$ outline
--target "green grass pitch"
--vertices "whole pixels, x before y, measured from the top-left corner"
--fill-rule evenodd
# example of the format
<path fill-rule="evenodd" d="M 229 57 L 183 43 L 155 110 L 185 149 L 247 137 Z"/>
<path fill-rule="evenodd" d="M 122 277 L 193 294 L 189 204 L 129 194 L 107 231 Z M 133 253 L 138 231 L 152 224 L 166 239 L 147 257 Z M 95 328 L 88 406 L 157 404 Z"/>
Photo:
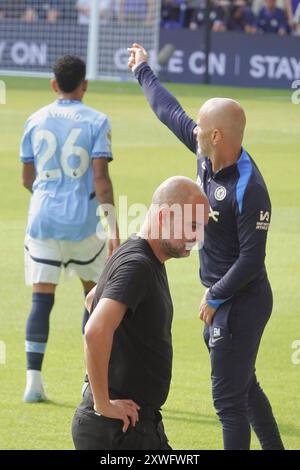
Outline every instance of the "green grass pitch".
<path fill-rule="evenodd" d="M 51 403 L 34 405 L 21 403 L 25 380 L 24 328 L 30 306 L 31 292 L 24 284 L 23 263 L 23 242 L 29 195 L 21 185 L 18 149 L 24 122 L 29 114 L 51 101 L 53 97 L 46 79 L 6 78 L 7 104 L 0 106 L 1 138 L 0 151 L 0 198 L 1 202 L 0 235 L 1 254 L 0 261 L 0 340 L 6 343 L 6 365 L 0 365 L 0 449 L 73 449 L 70 428 L 75 407 L 79 402 L 84 371 L 81 326 L 83 297 L 79 281 L 74 279 L 58 286 L 55 306 L 51 316 L 51 331 L 44 367 L 44 377 Z M 270 397 L 287 449 L 300 449 L 300 366 L 292 363 L 292 342 L 300 339 L 299 266 L 300 199 L 299 194 L 299 120 L 300 106 L 291 105 L 291 91 L 283 91 L 178 85 L 169 85 L 189 114 L 195 116 L 202 102 L 211 96 L 227 96 L 240 100 L 245 108 L 248 120 L 245 145 L 260 167 L 268 185 L 273 205 L 273 217 L 268 243 L 267 264 L 274 293 L 273 315 L 264 335 L 257 363 L 257 374 L 264 389 Z M 198 259 L 195 251 L 189 259 L 170 261 L 167 265 L 174 306 L 173 342 L 174 346 L 174 364 L 171 391 L 163 412 L 167 434 L 174 449 L 222 449 L 221 430 L 211 403 L 209 358 L 202 341 L 202 325 L 198 317 L 198 305 L 204 291 L 198 280 Z M 140 202 L 148 204 L 154 188 L 165 178 L 178 173 L 196 178 L 196 158 L 154 117 L 136 83 L 92 83 L 84 102 L 110 115 L 113 128 L 113 147 L 115 160 L 110 167 L 116 196 L 128 194 L 129 203 Z M 260 448 L 253 435 L 252 449 Z"/>

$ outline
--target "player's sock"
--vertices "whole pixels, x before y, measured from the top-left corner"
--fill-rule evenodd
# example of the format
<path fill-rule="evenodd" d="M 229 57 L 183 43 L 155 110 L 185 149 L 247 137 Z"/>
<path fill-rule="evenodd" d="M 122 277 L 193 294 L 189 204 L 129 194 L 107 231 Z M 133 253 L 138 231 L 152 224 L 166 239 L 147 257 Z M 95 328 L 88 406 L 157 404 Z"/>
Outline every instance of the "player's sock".
<path fill-rule="evenodd" d="M 27 321 L 26 330 L 26 339 L 25 348 L 27 356 L 27 369 L 32 370 L 41 371 L 42 363 L 43 360 L 49 333 L 49 318 L 54 302 L 54 294 L 38 293 L 32 293 L 32 309 Z"/>
<path fill-rule="evenodd" d="M 41 402 L 48 400 L 48 399 L 45 393 L 41 373 L 41 371 L 35 370 L 27 370 L 26 377 L 26 388 L 24 393 L 23 400 L 28 403 L 32 403 Z"/>
<path fill-rule="evenodd" d="M 26 374 L 27 384 L 28 385 L 31 387 L 36 388 L 40 388 L 43 384 L 42 380 L 41 371 L 33 370 L 27 370 Z"/>
<path fill-rule="evenodd" d="M 87 322 L 89 318 L 89 313 L 87 309 L 85 308 L 84 308 L 82 324 L 82 334 L 84 334 L 84 329 Z M 89 291 L 86 291 L 84 294 L 86 299 L 86 295 L 87 296 Z"/>

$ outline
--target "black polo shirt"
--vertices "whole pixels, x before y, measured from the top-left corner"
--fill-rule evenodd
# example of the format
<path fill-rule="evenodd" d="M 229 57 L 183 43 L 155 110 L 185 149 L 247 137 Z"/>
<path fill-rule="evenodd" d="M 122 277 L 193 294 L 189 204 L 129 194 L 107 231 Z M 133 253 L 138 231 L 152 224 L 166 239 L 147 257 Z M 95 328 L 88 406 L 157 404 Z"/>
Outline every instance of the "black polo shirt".
<path fill-rule="evenodd" d="M 119 301 L 127 305 L 128 309 L 114 336 L 109 367 L 109 390 L 111 399 L 121 398 L 134 400 L 141 406 L 149 406 L 157 409 L 161 407 L 167 398 L 170 386 L 172 362 L 172 346 L 171 329 L 173 310 L 165 266 L 157 258 L 146 240 L 135 236 L 125 242 L 108 261 L 98 283 L 93 303 L 94 307 L 102 297 Z"/>

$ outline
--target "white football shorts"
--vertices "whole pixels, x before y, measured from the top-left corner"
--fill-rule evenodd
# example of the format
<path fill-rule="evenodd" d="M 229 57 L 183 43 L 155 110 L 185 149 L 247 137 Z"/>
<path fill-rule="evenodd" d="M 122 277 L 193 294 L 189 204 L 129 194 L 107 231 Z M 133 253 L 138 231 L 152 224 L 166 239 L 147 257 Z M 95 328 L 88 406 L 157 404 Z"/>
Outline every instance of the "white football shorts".
<path fill-rule="evenodd" d="M 102 272 L 107 258 L 107 241 L 100 238 L 95 234 L 80 241 L 72 241 L 49 239 L 35 239 L 26 234 L 24 251 L 25 257 L 25 279 L 26 285 L 32 285 L 38 283 L 45 283 L 58 284 L 61 271 L 64 267 L 65 278 L 76 276 L 85 281 L 92 281 L 97 283 Z"/>

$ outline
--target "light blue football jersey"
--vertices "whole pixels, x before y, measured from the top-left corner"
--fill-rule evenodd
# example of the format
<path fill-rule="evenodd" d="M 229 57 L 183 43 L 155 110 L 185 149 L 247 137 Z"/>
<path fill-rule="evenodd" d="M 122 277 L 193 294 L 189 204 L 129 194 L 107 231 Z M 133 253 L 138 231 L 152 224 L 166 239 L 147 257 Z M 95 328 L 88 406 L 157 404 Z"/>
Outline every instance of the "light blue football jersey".
<path fill-rule="evenodd" d="M 36 174 L 29 210 L 27 233 L 34 238 L 44 239 L 49 238 L 64 240 L 79 241 L 95 233 L 99 218 L 96 214 L 98 205 L 93 184 L 92 158 L 103 158 L 112 159 L 111 140 L 111 128 L 107 116 L 95 110 L 84 105 L 81 101 L 73 100 L 59 100 L 41 109 L 29 117 L 25 125 L 25 131 L 21 142 L 20 157 L 23 163 L 34 162 Z"/>

